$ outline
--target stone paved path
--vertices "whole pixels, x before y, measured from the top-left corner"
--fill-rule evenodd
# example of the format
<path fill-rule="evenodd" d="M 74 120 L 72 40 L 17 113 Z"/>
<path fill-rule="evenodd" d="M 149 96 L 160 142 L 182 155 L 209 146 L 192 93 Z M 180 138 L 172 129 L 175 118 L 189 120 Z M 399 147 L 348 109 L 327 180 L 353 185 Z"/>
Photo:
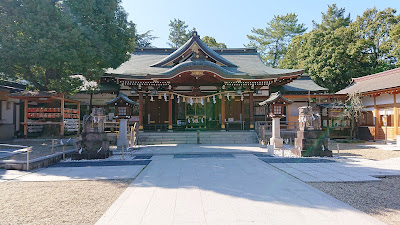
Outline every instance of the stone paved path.
<path fill-rule="evenodd" d="M 400 176 L 400 158 L 392 158 L 394 159 L 382 160 L 383 161 L 364 160 L 351 162 L 335 163 L 271 163 L 271 165 L 297 178 L 306 182 L 344 182 L 379 181 L 379 177 L 390 176 Z"/>
<path fill-rule="evenodd" d="M 156 155 L 152 157 L 152 161 L 102 217 L 97 224 L 226 224 L 382 224 L 381 222 L 322 192 L 262 161 L 252 154 L 236 154 L 235 157 L 175 158 L 171 155 Z"/>

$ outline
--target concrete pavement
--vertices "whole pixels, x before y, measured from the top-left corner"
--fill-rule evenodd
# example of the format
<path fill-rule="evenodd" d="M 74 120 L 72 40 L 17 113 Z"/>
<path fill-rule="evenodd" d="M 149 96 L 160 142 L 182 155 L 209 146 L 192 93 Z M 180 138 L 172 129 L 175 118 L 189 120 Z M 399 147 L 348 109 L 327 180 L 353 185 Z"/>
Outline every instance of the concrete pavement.
<path fill-rule="evenodd" d="M 260 160 L 252 154 L 241 154 L 234 157 L 202 158 L 175 158 L 171 155 L 158 155 L 152 157 L 152 161 L 148 166 L 99 220 L 97 224 L 255 224 L 382 224 L 381 222 L 322 192 Z"/>

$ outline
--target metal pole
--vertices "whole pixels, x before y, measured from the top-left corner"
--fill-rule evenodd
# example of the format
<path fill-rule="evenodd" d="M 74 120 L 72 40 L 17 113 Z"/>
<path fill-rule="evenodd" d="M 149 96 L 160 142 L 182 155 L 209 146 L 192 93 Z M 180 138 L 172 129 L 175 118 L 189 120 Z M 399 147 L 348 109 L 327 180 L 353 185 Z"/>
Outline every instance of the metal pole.
<path fill-rule="evenodd" d="M 200 144 L 200 132 L 201 131 L 197 130 L 197 144 Z"/>
<path fill-rule="evenodd" d="M 338 157 L 340 157 L 339 147 L 339 143 L 337 143 L 337 149 Z"/>
<path fill-rule="evenodd" d="M 63 160 L 65 160 L 65 146 L 63 144 Z"/>

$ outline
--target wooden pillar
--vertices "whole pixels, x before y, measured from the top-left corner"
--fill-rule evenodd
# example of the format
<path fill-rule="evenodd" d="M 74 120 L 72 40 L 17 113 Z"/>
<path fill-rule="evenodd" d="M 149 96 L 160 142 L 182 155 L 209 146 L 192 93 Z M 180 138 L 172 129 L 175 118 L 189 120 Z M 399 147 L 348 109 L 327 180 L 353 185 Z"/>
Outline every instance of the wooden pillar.
<path fill-rule="evenodd" d="M 393 124 L 394 130 L 394 137 L 395 139 L 397 134 L 398 136 L 398 129 L 399 117 L 396 99 L 396 93 L 393 93 L 394 101 L 393 107 L 394 107 L 393 111 L 394 121 L 394 126 Z"/>
<path fill-rule="evenodd" d="M 245 109 L 244 104 L 244 98 L 242 102 L 241 100 L 241 113 L 242 117 L 241 115 L 241 121 L 242 121 L 246 120 L 244 118 L 245 113 L 244 112 L 244 107 Z"/>
<path fill-rule="evenodd" d="M 249 94 L 249 102 L 250 106 L 249 104 L 250 111 L 249 115 L 250 119 L 250 129 L 254 129 L 254 118 L 253 111 L 254 107 L 253 100 L 253 94 L 251 91 Z"/>
<path fill-rule="evenodd" d="M 378 113 L 379 113 L 377 108 L 376 105 L 376 96 L 374 96 L 374 115 L 375 125 L 375 129 L 374 140 L 376 140 L 378 135 L 379 127 L 379 117 Z"/>
<path fill-rule="evenodd" d="M 77 103 L 78 115 L 78 130 L 77 134 L 80 134 L 80 125 L 81 127 L 80 118 L 80 103 Z"/>
<path fill-rule="evenodd" d="M 139 92 L 139 130 L 143 130 L 143 92 Z"/>
<path fill-rule="evenodd" d="M 27 112 L 28 106 L 28 99 L 25 99 L 24 102 L 24 136 L 25 140 L 27 138 L 28 130 L 28 116 Z"/>
<path fill-rule="evenodd" d="M 64 94 L 62 94 L 61 103 L 61 115 L 60 130 L 60 136 L 63 137 L 64 135 L 64 122 L 65 114 L 64 110 L 65 112 L 64 107 L 65 107 Z"/>
<path fill-rule="evenodd" d="M 221 104 L 221 129 L 225 129 L 225 97 L 222 93 Z"/>
<path fill-rule="evenodd" d="M 171 130 L 172 130 L 172 93 L 169 97 L 168 106 L 168 129 Z"/>
<path fill-rule="evenodd" d="M 287 120 L 287 129 L 291 129 L 292 127 L 290 125 L 290 105 L 285 105 L 287 114 L 287 118 L 286 116 Z"/>

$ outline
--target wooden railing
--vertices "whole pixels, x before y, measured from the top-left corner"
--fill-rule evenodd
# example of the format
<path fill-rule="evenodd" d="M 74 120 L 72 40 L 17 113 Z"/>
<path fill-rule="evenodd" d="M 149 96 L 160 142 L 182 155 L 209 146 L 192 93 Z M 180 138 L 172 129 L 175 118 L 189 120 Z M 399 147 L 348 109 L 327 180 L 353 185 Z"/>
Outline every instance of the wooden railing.
<path fill-rule="evenodd" d="M 139 123 L 134 123 L 134 125 L 130 127 L 130 147 L 133 148 L 131 147 L 135 147 L 137 146 L 137 142 L 138 138 L 137 139 L 138 133 L 138 126 L 137 124 Z"/>

